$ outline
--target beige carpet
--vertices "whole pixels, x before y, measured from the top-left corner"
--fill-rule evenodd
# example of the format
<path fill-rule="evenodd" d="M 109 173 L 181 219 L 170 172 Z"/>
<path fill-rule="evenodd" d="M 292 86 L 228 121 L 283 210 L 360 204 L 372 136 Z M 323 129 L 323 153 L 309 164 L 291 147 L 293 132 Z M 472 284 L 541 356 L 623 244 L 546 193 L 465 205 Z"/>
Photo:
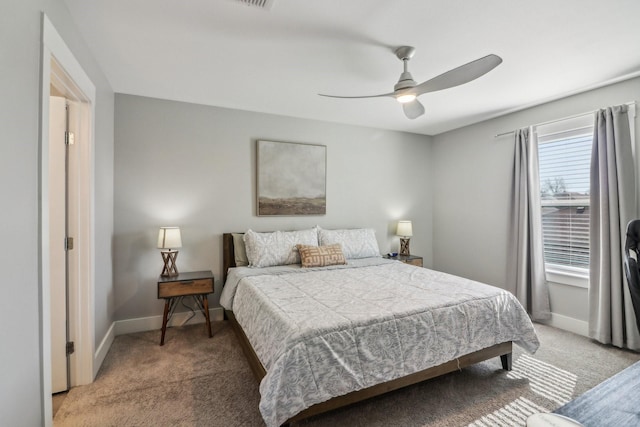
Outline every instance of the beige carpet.
<path fill-rule="evenodd" d="M 164 346 L 159 347 L 160 331 L 117 336 L 94 383 L 71 389 L 53 421 L 56 426 L 264 426 L 258 409 L 259 395 L 258 388 L 233 332 L 227 322 L 214 322 L 214 338 L 207 339 L 203 324 L 169 329 Z M 524 354 L 516 345 L 514 356 L 514 370 L 509 373 L 502 371 L 499 358 L 438 378 L 298 423 L 305 426 L 463 426 L 523 425 L 527 415 L 539 411 L 551 411 L 640 359 L 639 354 L 601 345 L 583 337 L 542 325 L 535 325 L 543 345 L 535 355 Z"/>

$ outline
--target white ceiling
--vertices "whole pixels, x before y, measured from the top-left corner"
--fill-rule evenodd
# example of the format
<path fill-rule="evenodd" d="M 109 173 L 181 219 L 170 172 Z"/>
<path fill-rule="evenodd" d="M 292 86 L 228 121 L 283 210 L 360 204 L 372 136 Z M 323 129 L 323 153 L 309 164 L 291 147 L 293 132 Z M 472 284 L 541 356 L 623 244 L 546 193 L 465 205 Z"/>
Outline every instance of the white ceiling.
<path fill-rule="evenodd" d="M 628 0 L 277 0 L 269 11 L 230 0 L 65 0 L 75 21 L 115 92 L 283 115 L 433 135 L 502 114 L 640 74 L 640 0 Z M 502 57 L 504 62 L 485 76 L 462 86 L 420 96 L 427 113 L 415 120 L 406 119 L 399 104 L 393 98 L 335 99 L 321 97 L 316 94 L 365 95 L 391 92 L 403 68 L 393 52 L 400 45 L 412 45 L 417 49 L 408 67 L 418 83 L 492 52 Z"/>

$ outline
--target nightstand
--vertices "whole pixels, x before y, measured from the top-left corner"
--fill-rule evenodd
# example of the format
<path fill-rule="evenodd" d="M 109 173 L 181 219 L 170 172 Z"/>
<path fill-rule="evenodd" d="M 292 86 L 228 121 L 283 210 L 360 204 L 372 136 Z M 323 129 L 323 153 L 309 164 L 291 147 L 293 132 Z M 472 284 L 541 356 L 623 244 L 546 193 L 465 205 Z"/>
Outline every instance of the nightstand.
<path fill-rule="evenodd" d="M 385 255 L 384 258 L 393 260 L 397 260 L 407 264 L 409 264 L 420 267 L 423 267 L 423 257 L 412 255 L 398 255 L 394 257 L 390 257 L 389 255 Z"/>
<path fill-rule="evenodd" d="M 214 277 L 211 271 L 199 271 L 182 273 L 172 277 L 165 277 L 161 276 L 158 280 L 157 285 L 158 299 L 165 299 L 161 339 L 160 346 L 164 345 L 164 340 L 168 321 L 170 320 L 178 303 L 185 297 L 193 297 L 198 307 L 205 317 L 207 330 L 211 339 L 212 335 L 207 294 L 214 293 Z"/>

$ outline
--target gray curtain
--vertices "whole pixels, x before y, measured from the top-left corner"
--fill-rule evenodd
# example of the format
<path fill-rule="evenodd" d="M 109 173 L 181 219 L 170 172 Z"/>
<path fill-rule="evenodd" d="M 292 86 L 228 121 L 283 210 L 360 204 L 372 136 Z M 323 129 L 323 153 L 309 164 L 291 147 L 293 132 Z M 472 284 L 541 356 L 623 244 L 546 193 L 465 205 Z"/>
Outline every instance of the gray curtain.
<path fill-rule="evenodd" d="M 544 320 L 550 318 L 549 294 L 544 271 L 544 258 L 542 242 L 542 235 L 537 145 L 534 139 L 530 138 L 530 128 L 523 128 L 515 132 L 514 174 L 513 179 L 510 233 L 509 267 L 508 290 L 514 294 L 534 320 Z"/>
<path fill-rule="evenodd" d="M 628 118 L 626 105 L 605 108 L 596 113 L 591 163 L 590 230 L 589 336 L 603 343 L 636 350 L 640 350 L 640 337 L 635 324 L 635 318 L 623 268 L 623 251 L 628 221 L 634 218 L 636 207 L 635 175 Z"/>

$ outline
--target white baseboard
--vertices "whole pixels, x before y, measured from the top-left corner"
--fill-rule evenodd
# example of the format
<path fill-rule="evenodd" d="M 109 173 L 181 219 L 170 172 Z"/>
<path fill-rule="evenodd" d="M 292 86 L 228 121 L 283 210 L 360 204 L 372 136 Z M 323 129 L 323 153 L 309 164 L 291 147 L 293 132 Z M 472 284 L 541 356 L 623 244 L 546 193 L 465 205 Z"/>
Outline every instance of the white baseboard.
<path fill-rule="evenodd" d="M 93 378 L 94 380 L 116 336 L 129 333 L 141 332 L 160 329 L 162 325 L 163 316 L 153 316 L 149 317 L 123 320 L 113 322 L 96 350 L 94 355 L 93 368 Z M 191 316 L 192 312 L 175 313 L 169 323 L 169 326 L 181 325 Z M 211 321 L 216 321 L 223 320 L 224 314 L 224 310 L 220 307 L 209 309 Z M 191 324 L 204 323 L 205 318 L 198 310 L 195 316 L 187 323 Z"/>
<path fill-rule="evenodd" d="M 162 325 L 163 316 L 152 316 L 150 317 L 138 318 L 122 320 L 114 322 L 115 326 L 115 336 L 131 333 L 142 332 L 161 329 Z M 189 318 L 192 314 L 191 312 L 180 312 L 174 314 L 171 319 L 168 326 L 177 326 L 182 325 L 185 320 Z M 224 310 L 220 307 L 209 309 L 210 317 L 211 321 L 216 321 L 223 320 Z M 187 323 L 190 324 L 204 323 L 205 319 L 201 312 L 196 311 L 196 315 Z"/>
<path fill-rule="evenodd" d="M 100 344 L 96 350 L 94 355 L 93 368 L 93 378 L 94 380 L 114 340 L 115 336 L 115 326 L 116 322 L 113 322 L 109 328 L 103 339 Z"/>
<path fill-rule="evenodd" d="M 546 321 L 541 321 L 541 323 L 571 332 L 583 336 L 588 337 L 589 333 L 588 323 L 589 322 L 554 313 L 551 313 L 551 319 Z"/>

